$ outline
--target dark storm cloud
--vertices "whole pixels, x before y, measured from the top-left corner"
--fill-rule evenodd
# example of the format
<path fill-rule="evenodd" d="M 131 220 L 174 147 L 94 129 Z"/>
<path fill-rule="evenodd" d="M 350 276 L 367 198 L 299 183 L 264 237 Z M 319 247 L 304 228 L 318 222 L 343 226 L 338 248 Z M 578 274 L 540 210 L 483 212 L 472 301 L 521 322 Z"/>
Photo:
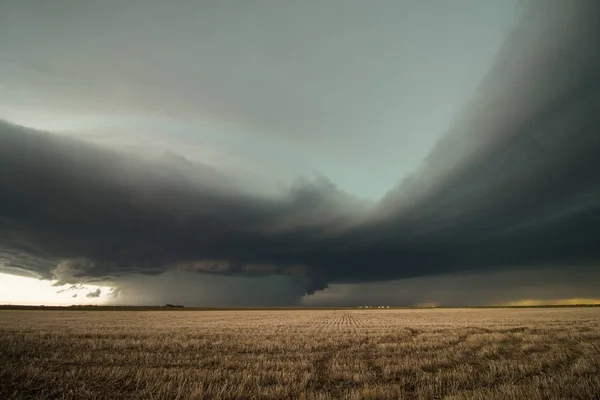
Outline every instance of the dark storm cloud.
<path fill-rule="evenodd" d="M 64 289 L 61 289 L 56 292 L 57 293 L 62 293 L 70 291 L 80 290 L 84 289 L 84 286 L 79 284 L 75 284 L 77 285 L 72 285 Z M 53 285 L 56 286 L 60 286 L 58 285 Z"/>
<path fill-rule="evenodd" d="M 467 270 L 593 263 L 600 259 L 600 55 L 596 45 L 600 32 L 600 2 L 544 2 L 527 16 L 518 30 L 509 38 L 473 100 L 444 139 L 435 146 L 421 168 L 371 208 L 337 189 L 335 185 L 324 178 L 300 181 L 281 197 L 263 197 L 238 190 L 214 169 L 176 158 L 146 159 L 7 124 L 0 124 L 0 259 L 6 266 L 17 267 L 67 283 L 113 278 L 129 274 L 158 274 L 168 271 L 188 271 L 245 276 L 288 275 L 305 281 L 307 293 L 326 287 L 327 283 L 387 280 Z"/>
<path fill-rule="evenodd" d="M 589 266 L 567 266 L 543 268 L 508 269 L 468 273 L 458 273 L 417 277 L 394 281 L 353 284 L 334 284 L 327 290 L 302 299 L 302 304 L 306 306 L 348 306 L 371 305 L 409 306 L 434 304 L 442 306 L 452 306 L 456 307 L 477 305 L 536 304 L 559 302 L 577 304 L 596 302 L 600 299 L 600 288 L 597 284 L 600 280 L 600 269 Z"/>
<path fill-rule="evenodd" d="M 341 256 L 335 265 L 356 265 L 356 267 L 333 269 L 332 276 L 391 279 L 398 275 L 411 276 L 511 265 L 538 265 L 592 262 L 600 260 L 600 181 L 598 177 L 600 165 L 600 56 L 596 41 L 600 34 L 600 3 L 589 1 L 570 2 L 542 2 L 543 6 L 534 8 L 504 45 L 493 68 L 480 86 L 472 103 L 443 140 L 431 151 L 420 170 L 408 178 L 382 200 L 378 218 L 359 233 L 350 232 L 344 245 L 348 262 Z M 359 264 L 382 264 L 388 267 L 360 269 Z"/>
<path fill-rule="evenodd" d="M 226 274 L 263 275 L 278 273 L 311 277 L 316 274 L 298 263 L 304 254 L 352 224 L 365 205 L 340 191 L 326 179 L 300 181 L 290 188 L 287 196 L 279 199 L 254 196 L 237 191 L 215 172 L 201 165 L 190 165 L 181 159 L 151 160 L 107 150 L 68 138 L 37 132 L 3 123 L 0 127 L 2 138 L 0 149 L 0 185 L 7 189 L 0 198 L 3 263 L 56 279 L 59 285 L 112 277 L 135 272 L 157 274 L 174 268 Z"/>
<path fill-rule="evenodd" d="M 271 275 L 267 276 L 226 276 L 218 274 L 200 274 L 188 271 L 170 271 L 158 276 L 133 274 L 122 277 L 116 283 L 116 288 L 109 292 L 108 304 L 147 305 L 161 305 L 174 302 L 188 306 L 221 307 L 260 307 L 277 305 L 282 306 L 296 306 L 306 291 L 302 281 L 290 276 Z"/>
<path fill-rule="evenodd" d="M 94 291 L 89 292 L 86 296 L 88 298 L 99 298 L 102 293 L 100 288 L 98 288 Z"/>

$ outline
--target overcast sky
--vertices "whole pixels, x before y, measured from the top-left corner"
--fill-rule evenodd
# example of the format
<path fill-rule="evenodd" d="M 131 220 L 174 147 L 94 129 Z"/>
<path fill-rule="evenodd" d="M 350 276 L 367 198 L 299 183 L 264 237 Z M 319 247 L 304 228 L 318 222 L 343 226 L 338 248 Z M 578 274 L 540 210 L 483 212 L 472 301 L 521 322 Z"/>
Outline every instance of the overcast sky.
<path fill-rule="evenodd" d="M 387 1 L 370 2 L 350 0 L 310 1 L 179 1 L 174 3 L 154 0 L 104 1 L 59 0 L 48 2 L 9 0 L 0 4 L 0 117 L 24 125 L 82 137 L 108 145 L 170 150 L 204 163 L 222 166 L 234 173 L 247 174 L 259 184 L 269 187 L 290 181 L 300 175 L 324 174 L 346 191 L 368 199 L 377 200 L 404 175 L 414 170 L 473 93 L 509 31 L 514 27 L 520 11 L 519 0 Z"/>
<path fill-rule="evenodd" d="M 144 304 L 166 300 L 194 305 L 350 304 L 384 296 L 403 305 L 427 301 L 466 305 L 459 283 L 483 285 L 502 276 L 504 297 L 491 291 L 472 293 L 474 303 L 521 301 L 529 289 L 541 297 L 600 297 L 583 282 L 595 273 L 600 255 L 600 188 L 594 172 L 600 170 L 598 150 L 600 59 L 594 37 L 599 35 L 599 4 L 592 0 L 524 2 L 519 0 L 395 1 L 134 1 L 6 1 L 0 2 L 0 172 L 0 269 L 6 273 L 34 276 L 71 291 L 84 291 L 81 297 Z M 565 286 L 560 278 L 575 268 L 581 281 Z M 429 288 L 425 297 L 407 287 Z M 516 289 L 509 282 L 528 282 Z"/>

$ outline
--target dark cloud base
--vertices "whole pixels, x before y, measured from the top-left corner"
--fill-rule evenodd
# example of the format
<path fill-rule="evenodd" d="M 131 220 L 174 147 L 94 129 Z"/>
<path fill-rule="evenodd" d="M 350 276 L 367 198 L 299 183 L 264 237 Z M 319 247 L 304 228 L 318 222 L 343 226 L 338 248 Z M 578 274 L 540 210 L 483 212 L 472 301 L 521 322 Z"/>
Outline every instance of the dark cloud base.
<path fill-rule="evenodd" d="M 503 305 L 510 304 L 540 304 L 554 302 L 582 304 L 586 301 L 600 302 L 600 288 L 597 283 L 600 279 L 600 269 L 590 266 L 577 266 L 569 265 L 566 269 L 564 265 L 555 267 L 506 269 L 472 273 L 458 273 L 412 278 L 394 281 L 353 284 L 332 284 L 329 289 L 304 298 L 301 303 L 306 306 L 330 306 L 351 307 L 363 305 L 377 306 L 384 305 L 407 307 L 432 304 L 451 307 Z"/>
<path fill-rule="evenodd" d="M 545 2 L 543 7 L 534 8 L 502 48 L 495 66 L 481 84 L 474 100 L 447 135 L 430 153 L 422 167 L 386 195 L 377 205 L 369 206 L 339 190 L 325 178 L 299 182 L 278 198 L 243 191 L 216 170 L 178 158 L 150 159 L 98 147 L 79 141 L 0 122 L 0 268 L 18 268 L 38 276 L 70 283 L 112 279 L 130 274 L 156 274 L 180 270 L 235 276 L 288 275 L 303 283 L 306 293 L 325 288 L 330 283 L 390 280 L 447 273 L 561 265 L 596 264 L 600 258 L 600 58 L 596 38 L 600 37 L 600 2 L 582 0 L 570 2 Z"/>

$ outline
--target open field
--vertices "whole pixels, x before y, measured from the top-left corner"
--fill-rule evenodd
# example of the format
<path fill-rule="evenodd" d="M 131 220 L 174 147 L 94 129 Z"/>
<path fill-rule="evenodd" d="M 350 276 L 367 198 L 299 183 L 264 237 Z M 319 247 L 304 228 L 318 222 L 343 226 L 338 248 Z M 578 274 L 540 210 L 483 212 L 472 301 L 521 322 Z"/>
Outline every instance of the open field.
<path fill-rule="evenodd" d="M 122 398 L 151 399 L 284 399 L 288 398 L 409 399 L 600 399 L 600 308 L 537 308 L 533 309 L 484 309 L 245 311 L 0 311 L 0 399 L 59 398 L 111 399 Z"/>

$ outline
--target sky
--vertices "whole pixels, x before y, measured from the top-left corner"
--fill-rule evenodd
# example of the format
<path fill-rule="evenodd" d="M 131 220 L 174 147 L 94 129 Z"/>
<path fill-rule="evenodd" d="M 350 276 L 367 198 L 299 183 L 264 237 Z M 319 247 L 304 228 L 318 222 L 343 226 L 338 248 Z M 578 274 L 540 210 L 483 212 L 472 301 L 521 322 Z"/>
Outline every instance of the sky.
<path fill-rule="evenodd" d="M 594 39 L 600 34 L 599 7 L 593 0 L 557 1 L 383 1 L 232 2 L 152 1 L 104 2 L 60 0 L 38 4 L 9 0 L 0 5 L 0 302 L 140 304 L 180 303 L 200 306 L 353 305 L 366 303 L 468 305 L 600 298 L 590 281 L 599 283 L 600 187 L 595 171 L 599 171 L 600 57 Z"/>
<path fill-rule="evenodd" d="M 352 0 L 292 2 L 266 1 L 179 1 L 173 4 L 155 0 L 105 1 L 59 0 L 42 4 L 12 0 L 2 2 L 0 45 L 4 54 L 0 63 L 0 118 L 22 125 L 78 137 L 112 147 L 126 147 L 161 153 L 168 151 L 221 168 L 272 189 L 301 176 L 325 175 L 344 190 L 371 200 L 379 200 L 401 177 L 415 169 L 474 91 L 504 39 L 517 22 L 520 1 L 459 0 L 453 4 L 439 1 L 379 1 L 375 4 Z"/>

